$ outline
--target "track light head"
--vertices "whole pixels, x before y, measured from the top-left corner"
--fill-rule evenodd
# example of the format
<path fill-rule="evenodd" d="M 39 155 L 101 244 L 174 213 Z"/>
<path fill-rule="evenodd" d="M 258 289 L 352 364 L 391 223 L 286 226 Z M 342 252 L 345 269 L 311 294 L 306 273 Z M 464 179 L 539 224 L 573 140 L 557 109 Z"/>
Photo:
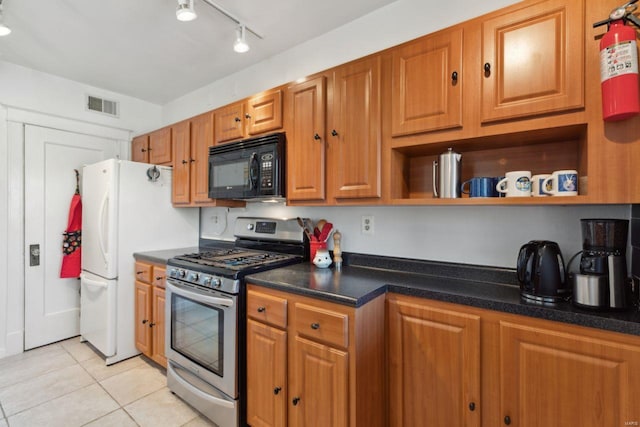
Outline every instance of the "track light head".
<path fill-rule="evenodd" d="M 244 53 L 250 50 L 250 46 L 246 43 L 245 32 L 245 26 L 241 24 L 241 25 L 236 28 L 236 39 L 234 43 L 234 51 L 238 53 Z"/>
<path fill-rule="evenodd" d="M 4 24 L 3 19 L 3 11 L 2 0 L 0 0 L 0 36 L 5 36 L 10 34 L 11 33 L 11 29 Z"/>
<path fill-rule="evenodd" d="M 194 0 L 178 0 L 178 5 L 176 9 L 176 18 L 181 21 L 190 21 L 196 19 L 197 17 L 194 6 Z"/>

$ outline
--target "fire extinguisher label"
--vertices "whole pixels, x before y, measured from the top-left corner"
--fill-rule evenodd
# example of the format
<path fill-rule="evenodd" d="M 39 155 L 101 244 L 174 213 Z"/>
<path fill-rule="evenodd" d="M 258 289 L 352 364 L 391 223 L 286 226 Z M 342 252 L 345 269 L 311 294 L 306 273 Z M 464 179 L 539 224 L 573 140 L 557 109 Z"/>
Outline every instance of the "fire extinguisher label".
<path fill-rule="evenodd" d="M 607 47 L 600 52 L 601 78 L 601 83 L 613 77 L 634 73 L 638 75 L 638 53 L 635 39 L 618 43 Z"/>

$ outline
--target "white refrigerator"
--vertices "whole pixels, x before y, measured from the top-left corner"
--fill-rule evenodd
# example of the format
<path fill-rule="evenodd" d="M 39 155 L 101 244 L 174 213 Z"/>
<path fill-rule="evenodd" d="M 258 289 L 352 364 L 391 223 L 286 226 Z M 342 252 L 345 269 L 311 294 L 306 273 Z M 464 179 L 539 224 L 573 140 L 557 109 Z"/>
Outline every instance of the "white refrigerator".
<path fill-rule="evenodd" d="M 105 356 L 107 365 L 132 357 L 140 353 L 135 346 L 135 289 L 134 252 L 149 251 L 197 246 L 199 235 L 199 208 L 174 208 L 171 203 L 172 183 L 172 168 L 115 159 L 110 159 L 83 167 L 82 176 L 82 256 L 80 326 L 81 339 L 90 343 Z"/>

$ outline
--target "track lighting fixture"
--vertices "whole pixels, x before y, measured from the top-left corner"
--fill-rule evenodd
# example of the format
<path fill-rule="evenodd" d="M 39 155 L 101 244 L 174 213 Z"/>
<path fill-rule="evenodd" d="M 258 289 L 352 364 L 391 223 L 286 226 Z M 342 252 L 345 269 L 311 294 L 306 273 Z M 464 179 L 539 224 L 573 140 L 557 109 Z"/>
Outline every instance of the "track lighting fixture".
<path fill-rule="evenodd" d="M 241 25 L 236 28 L 236 39 L 234 43 L 234 51 L 238 53 L 243 53 L 247 52 L 250 48 L 246 41 L 245 34 L 245 25 Z"/>
<path fill-rule="evenodd" d="M 247 52 L 250 48 L 246 40 L 246 31 L 250 32 L 259 39 L 262 39 L 263 37 L 250 28 L 243 24 L 242 24 L 240 20 L 220 6 L 216 4 L 211 0 L 201 0 L 201 2 L 207 4 L 232 21 L 237 25 L 236 30 L 236 35 L 233 47 L 235 52 L 242 53 Z M 195 19 L 197 16 L 194 7 L 194 0 L 178 0 L 178 6 L 176 10 L 176 16 L 178 20 L 185 21 L 189 21 Z"/>
<path fill-rule="evenodd" d="M 194 0 L 178 0 L 178 5 L 176 9 L 176 18 L 181 21 L 190 21 L 196 19 L 197 17 L 194 6 Z"/>
<path fill-rule="evenodd" d="M 11 29 L 5 25 L 3 19 L 2 0 L 0 0 L 0 36 L 5 36 L 10 34 L 11 33 Z"/>

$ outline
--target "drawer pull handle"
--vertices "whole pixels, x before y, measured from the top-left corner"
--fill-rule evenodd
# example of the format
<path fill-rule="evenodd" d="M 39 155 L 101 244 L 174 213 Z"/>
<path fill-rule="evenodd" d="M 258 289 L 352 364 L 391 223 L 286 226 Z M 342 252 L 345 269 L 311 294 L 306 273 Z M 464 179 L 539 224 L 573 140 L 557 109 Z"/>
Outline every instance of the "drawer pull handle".
<path fill-rule="evenodd" d="M 470 411 L 474 411 L 476 406 L 474 402 L 470 402 L 469 405 L 469 409 Z"/>
<path fill-rule="evenodd" d="M 458 81 L 458 75 L 457 71 L 454 71 L 451 76 L 451 79 L 454 84 Z"/>
<path fill-rule="evenodd" d="M 485 77 L 489 77 L 491 73 L 491 64 L 487 62 L 487 63 L 484 64 L 484 71 Z"/>
<path fill-rule="evenodd" d="M 145 271 L 138 271 L 137 270 L 136 275 L 139 275 L 145 273 Z"/>
<path fill-rule="evenodd" d="M 509 416 L 508 415 L 504 417 L 504 423 L 505 425 L 509 425 L 511 424 L 511 420 Z"/>
<path fill-rule="evenodd" d="M 312 329 L 316 330 L 320 328 L 320 324 L 318 323 L 313 323 L 310 325 Z"/>
<path fill-rule="evenodd" d="M 298 403 L 299 403 L 300 399 L 299 397 L 294 397 L 296 398 L 293 398 L 292 402 L 295 407 Z"/>
<path fill-rule="evenodd" d="M 266 311 L 266 308 L 263 306 L 261 306 L 257 308 L 257 310 L 260 314 L 261 313 Z"/>
<path fill-rule="evenodd" d="M 275 387 L 273 391 L 274 395 L 278 395 L 282 388 L 280 387 Z"/>
<path fill-rule="evenodd" d="M 162 280 L 166 278 L 163 276 L 157 276 L 156 279 L 156 280 L 160 281 L 158 280 Z"/>

